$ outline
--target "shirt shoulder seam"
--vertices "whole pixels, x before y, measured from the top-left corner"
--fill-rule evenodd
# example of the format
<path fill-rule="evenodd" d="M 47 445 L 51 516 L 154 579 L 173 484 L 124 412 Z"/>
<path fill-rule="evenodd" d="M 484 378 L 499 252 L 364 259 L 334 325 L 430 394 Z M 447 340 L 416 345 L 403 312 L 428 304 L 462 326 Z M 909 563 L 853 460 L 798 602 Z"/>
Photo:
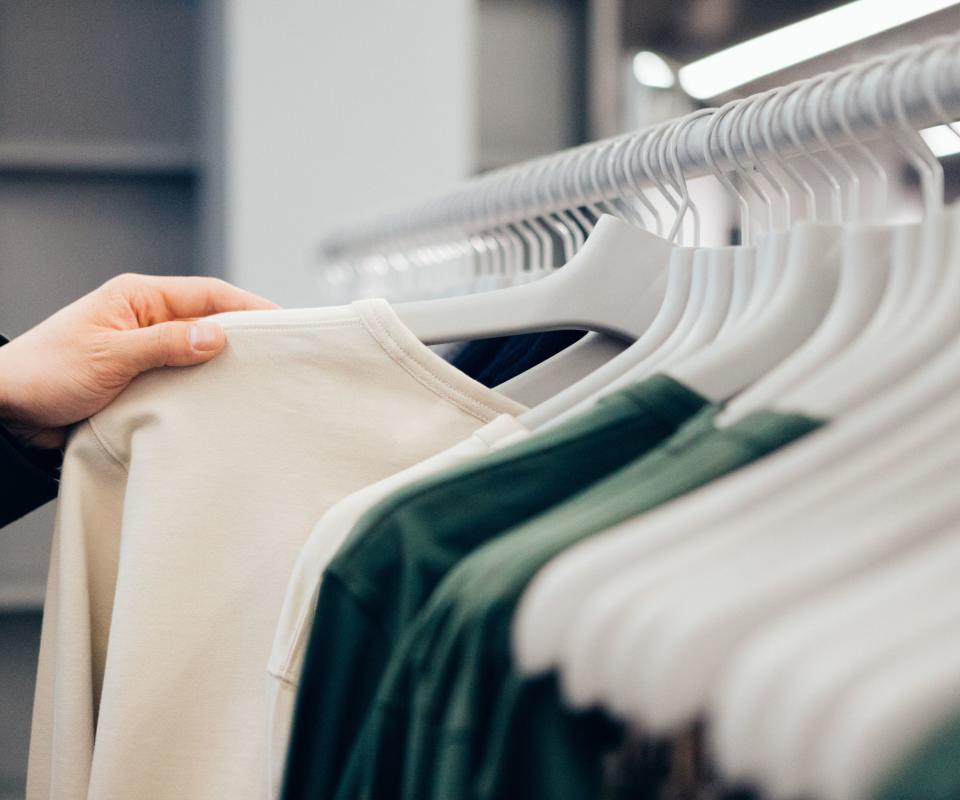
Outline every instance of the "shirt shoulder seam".
<path fill-rule="evenodd" d="M 116 453 L 108 443 L 105 436 L 98 430 L 92 417 L 86 420 L 92 433 L 94 441 L 107 458 L 121 468 L 125 473 L 128 472 L 128 466 Z"/>

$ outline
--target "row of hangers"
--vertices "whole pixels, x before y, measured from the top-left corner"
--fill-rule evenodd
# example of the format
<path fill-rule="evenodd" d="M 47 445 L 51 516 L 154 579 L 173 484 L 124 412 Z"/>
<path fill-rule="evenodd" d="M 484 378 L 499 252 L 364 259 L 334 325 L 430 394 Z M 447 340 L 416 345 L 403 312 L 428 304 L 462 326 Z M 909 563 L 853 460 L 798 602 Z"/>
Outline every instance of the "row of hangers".
<path fill-rule="evenodd" d="M 804 414 L 830 423 L 817 434 L 680 500 L 568 550 L 538 576 L 524 598 L 514 626 L 517 662 L 531 675 L 556 668 L 571 706 L 603 708 L 652 735 L 671 735 L 705 719 L 711 753 L 726 779 L 756 783 L 771 797 L 865 798 L 884 772 L 947 715 L 960 713 L 960 604 L 954 577 L 960 565 L 960 496 L 955 485 L 960 454 L 960 208 L 943 206 L 943 169 L 916 131 L 914 107 L 950 126 L 960 83 L 960 37 L 953 36 L 686 117 L 631 137 L 621 137 L 491 177 L 450 200 L 449 215 L 478 192 L 494 220 L 499 198 L 524 176 L 540 176 L 552 210 L 456 238 L 454 229 L 405 240 L 407 274 L 468 261 L 486 278 L 539 275 L 509 288 L 396 304 L 398 316 L 427 344 L 568 327 L 593 331 L 576 345 L 499 388 L 530 406 L 520 421 L 536 432 L 571 418 L 614 390 L 663 373 L 725 407 L 716 422 L 724 427 L 761 408 Z M 692 201 L 683 166 L 692 131 L 701 131 L 704 160 L 741 215 L 739 245 L 700 246 L 700 211 Z M 885 222 L 889 177 L 875 150 L 877 137 L 917 170 L 924 204 L 919 222 Z M 590 201 L 563 208 L 563 184 L 594 188 Z M 853 108 L 866 108 L 873 121 L 869 139 L 859 132 Z M 675 210 L 668 226 L 660 206 Z M 663 198 L 651 203 L 647 184 Z"/>

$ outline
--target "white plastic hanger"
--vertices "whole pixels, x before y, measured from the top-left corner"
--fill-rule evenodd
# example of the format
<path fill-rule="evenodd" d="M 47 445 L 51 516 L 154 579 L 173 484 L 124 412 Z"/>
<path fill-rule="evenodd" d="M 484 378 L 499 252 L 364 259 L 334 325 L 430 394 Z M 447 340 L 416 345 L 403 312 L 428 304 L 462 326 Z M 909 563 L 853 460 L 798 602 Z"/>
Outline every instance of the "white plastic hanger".
<path fill-rule="evenodd" d="M 663 724 L 677 721 L 694 712 L 703 696 L 710 671 L 747 626 L 775 612 L 778 607 L 839 573 L 876 559 L 882 548 L 903 548 L 930 529 L 918 520 L 917 514 L 929 514 L 930 523 L 943 523 L 942 510 L 949 514 L 960 513 L 960 508 L 935 504 L 929 493 L 930 475 L 950 474 L 944 464 L 938 464 L 910 486 L 903 498 L 916 497 L 922 486 L 929 489 L 924 503 L 911 507 L 900 502 L 892 507 L 904 511 L 899 516 L 886 504 L 877 517 L 877 499 L 870 490 L 835 532 L 816 525 L 817 537 L 827 536 L 826 546 L 817 549 L 811 536 L 799 537 L 796 531 L 769 524 L 749 538 L 742 527 L 729 538 L 725 555 L 714 550 L 697 570 L 688 564 L 681 581 L 646 602 L 642 624 L 632 619 L 627 652 L 635 654 L 641 649 L 654 654 L 636 667 L 632 689 L 632 707 Z M 892 484 L 901 479 L 897 473 L 878 482 L 891 484 L 885 492 L 877 486 L 877 496 L 888 505 Z M 832 507 L 854 502 L 851 495 L 834 497 Z M 683 587 L 697 587 L 696 603 L 683 593 Z M 837 538 L 844 528 L 857 526 L 859 535 L 848 532 Z M 956 496 L 951 483 L 946 485 L 948 496 Z M 960 266 L 960 261 L 954 253 L 953 266 Z M 749 575 L 761 576 L 751 581 Z"/>
<path fill-rule="evenodd" d="M 694 570 L 657 582 L 657 593 L 643 609 L 647 620 L 643 630 L 633 630 L 635 646 L 643 637 L 645 658 L 635 663 L 628 707 L 654 731 L 668 731 L 690 722 L 703 710 L 719 674 L 742 638 L 790 605 L 926 541 L 960 513 L 960 497 L 944 477 L 960 467 L 960 454 L 955 447 L 951 452 L 937 453 L 905 474 L 894 471 L 876 480 L 876 492 L 866 490 L 854 499 L 851 494 L 815 515 L 783 523 L 765 536 L 758 535 Z M 926 502 L 909 504 L 919 491 L 927 492 Z"/>
<path fill-rule="evenodd" d="M 750 300 L 739 321 L 739 325 L 751 324 L 771 302 L 783 273 L 789 238 L 789 227 L 794 221 L 790 196 L 783 184 L 776 180 L 756 156 L 750 143 L 750 130 L 748 126 L 743 142 L 748 155 L 771 185 L 780 187 L 786 226 L 782 229 L 771 229 L 759 235 L 757 241 L 756 285 Z M 756 108 L 764 113 L 758 115 L 758 128 L 770 153 L 786 175 L 805 192 L 807 215 L 800 218 L 815 219 L 816 196 L 812 186 L 804 180 L 797 170 L 784 159 L 777 146 L 773 133 L 773 126 L 779 115 L 778 111 L 791 89 L 773 90 L 757 99 Z M 717 176 L 731 192 L 737 192 L 723 176 Z M 747 226 L 747 216 L 741 211 L 741 226 Z M 732 150 L 727 153 L 731 161 L 736 161 L 736 154 Z"/>
<path fill-rule="evenodd" d="M 692 605 L 681 596 L 661 591 L 656 601 L 661 611 L 648 604 L 644 611 L 647 621 L 641 627 L 636 619 L 631 621 L 630 644 L 622 653 L 637 653 L 642 646 L 658 654 L 639 665 L 632 701 L 660 719 L 679 719 L 697 704 L 697 685 L 703 693 L 707 672 L 720 656 L 722 643 L 729 642 L 754 618 L 749 614 L 767 615 L 794 592 L 803 591 L 807 581 L 826 580 L 833 570 L 843 568 L 843 553 L 852 559 L 869 559 L 884 540 L 864 529 L 865 541 L 858 541 L 851 535 L 823 551 L 823 556 L 809 564 L 804 561 L 819 558 L 810 536 L 801 539 L 768 523 L 750 538 L 751 526 L 741 525 L 725 548 L 726 555 L 714 549 L 698 570 L 688 563 L 684 573 L 683 583 L 698 587 L 698 601 Z M 909 543 L 911 535 L 922 532 L 922 526 L 914 525 L 891 535 L 888 545 L 893 548 Z M 951 250 L 950 271 L 960 273 L 960 241 L 955 241 Z M 854 516 L 863 518 L 877 502 L 870 496 Z M 711 575 L 720 583 L 712 602 L 699 602 L 709 596 Z M 790 559 L 788 542 L 802 542 L 802 546 Z M 712 630 L 711 635 L 698 640 L 692 631 Z M 745 576 L 751 571 L 764 577 L 751 583 Z M 734 604 L 723 620 L 716 617 L 729 604 Z M 676 614 L 688 614 L 684 623 L 676 623 Z M 836 497 L 833 503 L 850 502 L 850 497 Z M 671 692 L 666 675 L 678 688 Z M 960 292 L 954 292 L 953 300 L 960 304 Z M 791 585 L 790 573 L 801 583 Z M 715 534 L 711 537 L 714 543 L 723 538 Z M 926 513 L 928 503 L 920 507 Z M 627 664 L 628 654 L 620 663 Z M 827 484 L 828 491 L 837 487 Z"/>
<path fill-rule="evenodd" d="M 752 276 L 748 277 L 749 285 L 743 288 L 743 301 L 733 302 L 738 292 L 734 282 L 737 274 L 733 267 L 740 248 L 724 247 L 707 250 L 707 270 L 712 282 L 708 287 L 703 309 L 690 332 L 674 349 L 660 357 L 654 356 L 644 366 L 648 375 L 656 371 L 667 371 L 672 364 L 680 363 L 688 356 L 701 350 L 713 341 L 718 340 L 727 332 L 734 331 L 743 320 L 743 316 L 750 303 L 749 293 L 753 287 Z M 741 178 L 763 202 L 768 231 L 772 230 L 774 222 L 773 203 L 769 195 L 749 174 L 737 157 L 731 138 L 732 128 L 741 123 L 749 131 L 751 114 L 744 113 L 750 110 L 750 103 L 734 103 L 729 125 L 723 138 L 723 148 L 730 161 L 738 167 Z M 723 120 L 725 112 L 722 108 L 717 118 L 718 125 Z M 748 213 L 741 222 L 747 229 L 749 217 Z M 769 179 L 770 173 L 764 168 L 761 173 Z M 639 377 L 639 373 L 635 372 L 624 378 Z"/>
<path fill-rule="evenodd" d="M 602 334 L 592 333 L 540 364 L 496 387 L 498 391 L 529 406 L 535 406 L 549 399 L 595 370 L 628 347 L 628 342 Z M 617 160 L 618 151 L 623 151 L 627 142 L 622 138 L 613 140 L 595 152 L 592 161 L 582 165 L 589 173 L 591 190 L 602 199 L 597 203 L 597 212 L 602 213 L 614 212 L 625 221 L 638 226 L 642 225 L 642 218 L 627 203 L 605 198 L 600 177 L 605 170 L 611 185 L 619 187 L 612 166 Z M 577 185 L 578 193 L 585 194 L 583 185 Z"/>
<path fill-rule="evenodd" d="M 867 798 L 888 771 L 923 741 L 923 737 L 955 714 L 960 705 L 960 648 L 959 629 L 954 627 L 933 647 L 927 644 L 866 676 L 835 711 L 837 718 L 823 743 L 819 772 L 811 777 L 817 796 L 832 800 L 861 800 Z"/>
<path fill-rule="evenodd" d="M 529 284 L 466 296 L 398 304 L 394 310 L 418 338 L 428 344 L 510 335 L 519 333 L 574 328 L 583 328 L 630 340 L 638 339 L 654 317 L 663 295 L 664 287 L 660 278 L 666 270 L 670 244 L 662 239 L 612 217 L 603 216 L 598 222 L 588 241 L 567 265 L 553 274 Z M 569 208 L 574 217 L 583 216 L 579 209 Z"/>
<path fill-rule="evenodd" d="M 779 617 L 745 644 L 718 683 L 718 689 L 711 703 L 711 738 L 718 765 L 733 780 L 756 779 L 776 756 L 768 752 L 785 738 L 799 735 L 803 727 L 812 724 L 793 700 L 789 683 L 793 673 L 804 669 L 803 654 L 823 652 L 826 641 L 858 622 L 864 610 L 876 608 L 883 614 L 882 597 L 888 595 L 903 604 L 905 584 L 895 567 L 890 567 L 893 578 L 865 579 L 843 591 L 813 598 L 797 610 Z M 960 408 L 945 402 L 938 408 L 908 423 L 882 442 L 882 452 L 872 448 L 877 455 L 875 465 L 868 465 L 866 458 L 851 468 L 843 467 L 845 482 L 863 481 L 871 467 L 877 472 L 895 471 L 912 453 L 920 452 L 942 440 L 946 431 L 960 432 Z M 798 745 L 792 749 L 799 763 L 806 749 Z M 922 573 L 928 577 L 936 572 L 935 567 Z M 888 593 L 881 597 L 875 583 Z M 842 636 L 845 640 L 856 639 L 848 633 Z"/>
<path fill-rule="evenodd" d="M 944 270 L 944 254 L 946 229 L 955 223 L 953 213 L 938 211 L 942 204 L 942 169 L 916 134 L 908 125 L 903 107 L 902 89 L 898 91 L 908 70 L 919 60 L 921 68 L 921 80 L 935 80 L 924 61 L 928 53 L 911 54 L 901 62 L 899 76 L 895 74 L 890 84 L 892 105 L 902 130 L 898 134 L 898 141 L 910 145 L 906 152 L 920 170 L 928 212 L 921 231 L 921 253 L 910 291 L 904 299 L 885 336 L 865 342 L 849 351 L 777 401 L 776 408 L 797 410 L 814 416 L 829 417 L 846 412 L 906 377 L 952 337 L 960 325 L 952 293 L 956 275 Z M 853 374 L 859 376 L 856 381 L 849 380 Z"/>
<path fill-rule="evenodd" d="M 602 334 L 591 333 L 551 358 L 497 387 L 499 391 L 531 407 L 556 396 L 575 381 L 595 371 L 624 351 L 628 343 Z M 629 192 L 622 187 L 629 186 L 641 204 L 651 214 L 655 234 L 662 235 L 662 221 L 656 208 L 645 196 L 631 168 L 631 161 L 642 137 L 635 135 L 612 140 L 609 145 L 609 154 L 598 161 L 606 164 L 608 183 L 620 189 L 621 195 L 611 199 L 622 219 L 647 230 L 646 222 L 630 201 Z M 594 173 L 593 188 L 598 194 L 602 194 L 597 169 Z M 551 406 L 545 406 L 539 413 L 547 415 Z M 656 327 L 663 315 L 659 314 L 652 327 Z M 673 296 L 677 291 L 668 287 L 667 292 Z M 649 328 L 642 338 L 649 340 Z"/>
<path fill-rule="evenodd" d="M 617 377 L 637 359 L 648 355 L 661 346 L 680 321 L 680 314 L 691 294 L 693 250 L 689 248 L 674 248 L 669 259 L 663 300 L 656 316 L 644 334 L 631 347 L 580 381 L 521 415 L 520 421 L 529 428 L 536 429 L 550 423 L 559 422 L 565 413 Z M 670 203 L 674 202 L 656 169 L 651 165 L 649 158 L 653 145 L 670 132 L 665 126 L 648 133 L 640 150 L 640 161 L 638 166 Z M 689 204 L 682 199 L 677 205 L 678 218 L 685 213 Z M 671 238 L 679 232 L 679 218 L 670 233 Z"/>
<path fill-rule="evenodd" d="M 835 224 L 800 223 L 791 230 L 785 272 L 770 303 L 754 321 L 735 330 L 731 335 L 665 370 L 666 374 L 712 400 L 725 401 L 762 377 L 805 342 L 822 322 L 836 293 L 840 267 L 840 227 Z M 808 88 L 798 93 L 797 109 L 806 98 Z M 787 130 L 795 129 L 795 116 L 788 115 Z"/>
<path fill-rule="evenodd" d="M 608 362 L 627 347 L 627 342 L 601 334 L 589 333 L 585 337 L 551 358 L 497 387 L 498 391 L 531 406 L 556 395 L 576 380 L 589 374 Z M 624 161 L 634 149 L 640 137 L 635 135 L 612 140 L 609 145 L 609 155 L 598 160 L 606 165 L 609 185 L 620 188 L 623 195 L 610 199 L 617 209 L 617 215 L 640 228 L 647 229 L 646 222 L 630 201 L 623 187 L 629 184 L 633 186 L 642 204 L 652 213 L 656 234 L 661 235 L 662 223 L 655 207 L 640 192 L 629 168 L 624 169 Z M 594 172 L 593 188 L 599 194 L 603 194 L 598 179 L 599 169 Z M 569 260 L 573 255 L 565 248 L 565 260 Z M 565 241 L 573 242 L 569 235 Z"/>
<path fill-rule="evenodd" d="M 622 643 L 617 652 L 618 683 L 614 696 L 619 710 L 660 730 L 681 724 L 701 710 L 724 656 L 746 630 L 806 589 L 837 575 L 837 571 L 876 557 L 881 547 L 902 547 L 926 529 L 914 518 L 907 523 L 893 512 L 930 483 L 930 476 L 943 469 L 942 458 L 895 496 L 894 491 L 904 480 L 896 471 L 886 473 L 866 457 L 858 464 L 825 471 L 836 484 L 807 484 L 803 492 L 760 513 L 717 527 L 706 537 L 672 549 L 633 572 L 634 590 L 629 602 L 629 625 L 619 631 Z M 826 509 L 843 522 L 834 531 L 823 522 L 798 522 L 799 504 Z M 888 523 L 900 525 L 881 537 L 879 529 Z M 819 550 L 809 534 L 815 531 L 824 544 Z M 864 490 L 858 495 L 849 492 L 858 479 Z M 863 476 L 876 472 L 873 486 Z M 955 453 L 948 453 L 947 462 L 954 463 Z M 647 654 L 641 663 L 636 660 L 639 652 Z M 930 510 L 927 504 L 918 507 L 924 514 Z"/>
<path fill-rule="evenodd" d="M 781 797 L 799 797 L 812 783 L 811 777 L 818 768 L 817 757 L 820 742 L 829 736 L 831 713 L 860 683 L 905 652 L 918 647 L 931 654 L 945 634 L 952 638 L 960 628 L 960 605 L 957 601 L 955 575 L 960 563 L 960 544 L 955 536 L 940 534 L 931 544 L 903 556 L 825 596 L 839 604 L 850 603 L 852 598 L 871 607 L 863 608 L 844 627 L 832 632 L 829 642 L 820 650 L 805 649 L 785 671 L 790 678 L 778 682 L 778 693 L 774 698 L 778 712 L 769 727 L 769 738 L 763 741 L 764 757 L 757 779 L 770 787 L 770 794 Z"/>
<path fill-rule="evenodd" d="M 736 108 L 736 104 L 729 104 L 712 119 L 706 135 L 707 146 L 705 150 L 708 161 L 716 176 L 735 199 L 741 210 L 741 232 L 749 235 L 749 209 L 745 199 L 716 166 L 710 154 L 717 123 L 722 119 L 723 115 Z M 759 274 L 754 284 L 755 291 L 743 313 L 748 315 L 758 299 L 763 302 L 776 285 L 777 271 L 770 269 L 764 272 L 762 267 L 758 267 Z M 664 309 L 670 308 L 671 313 L 664 316 L 670 319 L 670 323 L 664 326 L 664 331 L 677 325 L 673 320 L 679 310 L 679 307 L 666 302 Z M 695 319 L 699 301 L 695 291 L 692 302 L 689 307 L 693 312 L 686 317 L 685 324 L 690 326 Z M 775 253 L 781 243 L 772 238 L 761 244 L 761 248 L 770 244 L 769 250 Z M 772 148 L 772 138 L 769 124 L 765 126 L 764 135 Z M 683 255 L 683 251 L 674 252 L 675 262 Z M 631 349 L 639 349 L 647 336 Z M 656 322 L 647 335 L 653 334 L 657 326 Z M 536 654 L 531 654 L 531 660 L 535 663 L 538 659 Z M 527 415 L 535 415 L 539 409 L 535 409 Z M 730 322 L 729 317 L 724 323 L 725 328 Z M 728 156 L 732 153 L 727 142 Z M 674 297 L 668 290 L 668 298 Z M 677 298 L 681 296 L 683 292 L 677 292 Z M 791 168 L 785 167 L 788 172 Z M 753 189 L 759 194 L 759 190 Z"/>
<path fill-rule="evenodd" d="M 699 213 L 695 205 L 690 202 L 688 191 L 677 161 L 680 125 L 674 127 L 666 139 L 666 147 L 657 149 L 661 172 L 672 179 L 681 199 L 674 228 L 678 231 L 684 219 L 680 211 L 689 207 L 693 220 L 695 248 L 693 255 L 693 272 L 690 301 L 676 328 L 657 350 L 603 390 L 608 392 L 645 378 L 657 371 L 659 365 L 688 352 L 695 352 L 714 339 L 729 315 L 733 286 L 733 248 L 699 248 Z M 568 415 L 576 414 L 578 410 L 574 409 Z M 665 152 L 669 151 L 669 164 Z"/>
<path fill-rule="evenodd" d="M 537 427 L 557 425 L 591 408 L 597 398 L 640 380 L 652 371 L 653 365 L 666 358 L 687 342 L 691 350 L 716 334 L 730 316 L 732 292 L 731 284 L 735 276 L 733 252 L 729 248 L 715 257 L 714 265 L 708 250 L 680 248 L 674 251 L 668 276 L 667 302 L 661 307 L 661 313 L 644 336 L 622 354 L 557 397 L 525 414 L 522 420 Z M 677 162 L 677 152 L 690 123 L 700 116 L 715 113 L 706 109 L 665 131 L 664 156 L 658 158 L 659 168 L 650 165 L 648 158 L 658 143 L 653 137 L 646 142 L 641 155 L 646 173 L 669 201 L 673 202 L 660 176 L 670 176 L 675 182 L 680 198 L 672 234 L 677 235 L 685 212 L 690 210 L 694 219 L 694 237 L 699 237 L 699 224 L 696 208 L 691 202 Z M 715 126 L 715 117 L 711 121 L 706 134 L 708 159 L 710 138 Z M 742 268 L 741 273 L 755 286 L 752 272 Z M 666 158 L 672 162 L 669 167 L 665 163 Z"/>
<path fill-rule="evenodd" d="M 960 343 L 928 365 L 912 380 L 876 403 L 870 411 L 840 422 L 783 451 L 635 521 L 629 521 L 562 554 L 541 571 L 523 597 L 515 626 L 515 641 L 519 664 L 532 672 L 560 664 L 565 687 L 578 659 L 586 668 L 582 673 L 589 683 L 580 694 L 580 702 L 590 703 L 602 698 L 609 702 L 616 691 L 630 690 L 634 658 L 619 660 L 608 651 L 615 641 L 627 641 L 629 624 L 637 619 L 636 604 L 644 589 L 641 577 L 652 554 L 700 535 L 715 536 L 723 519 L 728 519 L 734 531 L 744 528 L 737 516 L 769 504 L 772 521 L 792 509 L 790 489 L 800 480 L 830 474 L 824 469 L 897 427 L 904 420 L 925 413 L 930 404 L 950 401 L 960 384 Z M 626 682 L 618 678 L 625 662 Z"/>
<path fill-rule="evenodd" d="M 734 275 L 733 290 L 729 312 L 717 334 L 718 339 L 727 335 L 738 326 L 748 321 L 768 300 L 779 278 L 782 259 L 776 257 L 766 239 L 774 234 L 773 205 L 765 193 L 760 191 L 760 195 L 767 202 L 768 218 L 768 231 L 757 238 L 763 243 L 764 260 L 758 264 L 758 250 L 748 242 L 747 246 L 741 245 L 733 250 Z M 764 164 L 757 158 L 750 142 L 750 132 L 758 111 L 773 94 L 769 92 L 754 104 L 747 104 L 742 119 L 747 134 L 743 140 L 748 155 L 757 165 L 760 173 L 780 196 L 782 202 L 783 228 L 789 227 L 791 220 L 791 204 L 789 194 L 780 182 L 776 180 Z M 715 165 L 710 158 L 711 167 L 721 183 L 739 202 L 746 203 L 745 199 Z M 739 163 L 728 139 L 724 144 L 730 160 Z M 742 224 L 746 224 L 746 216 L 742 216 Z M 754 186 L 748 177 L 747 185 Z"/>
<path fill-rule="evenodd" d="M 886 226 L 869 226 L 857 225 L 843 231 L 841 271 L 837 293 L 822 323 L 805 343 L 761 380 L 733 399 L 716 420 L 719 426 L 730 424 L 755 410 L 765 407 L 785 390 L 819 369 L 844 349 L 866 329 L 881 303 L 887 286 L 891 230 Z M 850 215 L 853 220 L 858 219 L 859 181 L 855 172 L 824 136 L 818 113 L 815 109 L 810 116 L 812 128 L 826 151 L 849 178 Z M 821 101 L 832 96 L 830 91 L 844 74 L 825 81 Z"/>
<path fill-rule="evenodd" d="M 662 304 L 650 326 L 631 348 L 635 348 L 630 355 L 654 352 L 678 326 L 684 312 L 691 300 L 693 277 L 693 249 L 678 247 L 671 252 L 666 288 Z M 553 421 L 559 423 L 564 417 L 560 416 L 585 396 L 592 395 L 591 387 L 596 384 L 606 385 L 621 372 L 621 364 L 615 362 L 627 354 L 626 350 L 614 356 L 580 381 L 530 409 L 519 417 L 519 421 L 531 429 L 537 429 L 548 425 Z M 699 307 L 703 274 L 699 272 L 695 302 Z"/>
<path fill-rule="evenodd" d="M 692 354 L 717 348 L 724 342 L 738 341 L 745 335 L 757 332 L 758 322 L 747 322 L 751 314 L 757 314 L 760 320 L 772 321 L 770 307 L 777 297 L 783 296 L 795 303 L 798 310 L 807 300 L 797 288 L 785 287 L 783 275 L 794 274 L 796 286 L 813 288 L 813 278 L 800 278 L 811 256 L 802 246 L 794 256 L 793 271 L 781 273 L 778 267 L 761 258 L 757 267 L 767 276 L 766 280 L 758 281 L 754 297 L 762 297 L 767 291 L 774 298 L 761 307 L 761 301 L 748 302 L 737 324 L 728 326 L 730 333 L 722 340 L 717 340 L 718 328 L 712 325 L 717 316 L 696 311 L 702 323 L 698 325 L 681 325 L 657 352 L 633 367 L 605 388 L 602 393 L 611 392 L 646 378 L 658 371 L 670 374 L 672 363 L 685 363 Z M 732 111 L 731 124 L 727 126 L 723 140 L 724 151 L 743 181 L 763 200 L 767 211 L 768 227 L 773 223 L 770 196 L 754 182 L 736 156 L 731 140 L 731 133 L 737 120 L 748 104 L 735 101 L 720 110 L 711 121 L 706 136 L 708 153 L 712 146 L 714 132 L 722 126 L 725 116 Z M 744 197 L 734 190 L 742 211 L 741 230 L 745 240 L 749 242 L 750 220 L 749 207 Z M 790 233 L 785 240 L 773 235 L 766 250 L 762 251 L 766 259 L 778 255 L 778 244 L 788 244 L 794 234 Z M 708 296 L 709 308 L 715 308 L 726 300 L 721 292 Z M 558 418 L 558 422 L 586 409 L 590 401 L 585 402 Z M 826 262 L 828 276 L 835 274 L 834 259 L 827 257 Z M 815 237 L 807 237 L 811 244 L 824 244 Z M 804 308 L 816 309 L 816 304 L 807 303 Z M 731 188 L 728 181 L 721 178 L 727 188 Z M 803 316 L 799 309 L 796 316 Z"/>

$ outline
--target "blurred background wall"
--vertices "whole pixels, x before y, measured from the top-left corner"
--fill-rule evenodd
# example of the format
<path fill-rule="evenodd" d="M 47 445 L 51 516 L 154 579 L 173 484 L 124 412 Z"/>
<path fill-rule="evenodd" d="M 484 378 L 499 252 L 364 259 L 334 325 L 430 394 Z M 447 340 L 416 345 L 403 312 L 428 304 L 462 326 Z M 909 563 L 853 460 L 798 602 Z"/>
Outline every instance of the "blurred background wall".
<path fill-rule="evenodd" d="M 669 70 L 745 39 L 841 4 L 831 0 L 336 0 L 0 0 L 0 330 L 13 336 L 120 271 L 219 275 L 290 306 L 325 302 L 317 272 L 321 239 L 336 224 L 445 187 L 467 175 L 685 113 L 698 104 L 675 83 L 652 79 L 642 68 L 652 52 Z M 0 799 L 22 797 L 44 579 L 54 512 L 53 505 L 0 532 Z M 955 7 L 762 78 L 708 101 L 713 104 L 959 26 Z M 897 164 L 890 164 L 905 201 L 911 201 L 910 176 Z M 944 160 L 948 173 L 957 174 L 956 158 Z M 718 216 L 719 236 L 729 222 Z"/>

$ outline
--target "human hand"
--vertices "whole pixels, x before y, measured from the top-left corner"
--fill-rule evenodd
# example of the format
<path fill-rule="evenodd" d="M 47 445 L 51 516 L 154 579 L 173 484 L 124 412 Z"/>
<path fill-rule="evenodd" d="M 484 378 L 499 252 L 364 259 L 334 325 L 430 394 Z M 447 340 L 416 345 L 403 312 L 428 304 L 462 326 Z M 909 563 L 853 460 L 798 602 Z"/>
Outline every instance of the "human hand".
<path fill-rule="evenodd" d="M 38 448 L 62 447 L 68 426 L 101 410 L 141 372 L 160 366 L 188 366 L 208 361 L 221 352 L 227 340 L 217 323 L 196 318 L 224 311 L 277 308 L 275 304 L 217 279 L 197 277 L 160 277 L 126 274 L 112 279 L 0 348 L 0 425 L 25 445 Z"/>

